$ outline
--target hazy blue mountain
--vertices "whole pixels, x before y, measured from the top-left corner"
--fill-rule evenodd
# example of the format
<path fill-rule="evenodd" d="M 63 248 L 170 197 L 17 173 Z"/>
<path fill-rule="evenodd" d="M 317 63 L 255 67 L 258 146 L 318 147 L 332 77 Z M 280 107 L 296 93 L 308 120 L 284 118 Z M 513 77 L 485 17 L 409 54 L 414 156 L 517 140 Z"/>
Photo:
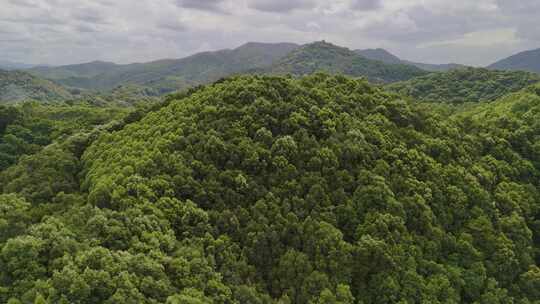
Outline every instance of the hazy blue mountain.
<path fill-rule="evenodd" d="M 427 71 L 436 72 L 444 72 L 456 69 L 467 68 L 467 66 L 459 64 L 452 63 L 446 64 L 436 64 L 420 63 L 404 60 L 403 63 L 406 64 L 410 64 Z"/>
<path fill-rule="evenodd" d="M 540 73 L 540 49 L 536 49 L 534 50 L 524 51 L 501 60 L 488 66 L 488 68 L 492 69 L 507 70 L 520 70 L 538 73 Z"/>
<path fill-rule="evenodd" d="M 403 60 L 386 50 L 381 48 L 375 49 L 355 50 L 356 53 L 368 59 L 381 61 L 385 63 L 392 64 L 401 64 L 412 65 L 424 70 L 428 71 L 437 72 L 446 71 L 454 69 L 466 67 L 464 65 L 449 63 L 451 64 L 435 64 L 421 63 L 405 60 Z"/>
<path fill-rule="evenodd" d="M 0 60 L 0 69 L 5 70 L 17 70 L 28 69 L 34 67 L 34 65 L 16 62 L 6 61 Z"/>

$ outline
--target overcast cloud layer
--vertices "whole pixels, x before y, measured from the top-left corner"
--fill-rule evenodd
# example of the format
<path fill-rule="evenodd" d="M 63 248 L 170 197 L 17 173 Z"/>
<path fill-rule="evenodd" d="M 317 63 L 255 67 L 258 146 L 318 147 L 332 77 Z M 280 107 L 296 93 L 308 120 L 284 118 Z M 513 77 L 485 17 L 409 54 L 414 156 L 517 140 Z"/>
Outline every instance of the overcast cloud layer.
<path fill-rule="evenodd" d="M 164 58 L 177 58 L 201 51 L 235 47 L 249 41 L 306 43 L 323 39 L 352 49 L 382 47 L 405 59 L 435 63 L 453 62 L 474 65 L 485 65 L 519 51 L 540 47 L 540 0 L 468 0 L 460 1 L 436 0 L 179 0 L 0 0 L 0 59 L 38 64 L 67 64 L 101 60 L 123 63 L 147 61 Z"/>

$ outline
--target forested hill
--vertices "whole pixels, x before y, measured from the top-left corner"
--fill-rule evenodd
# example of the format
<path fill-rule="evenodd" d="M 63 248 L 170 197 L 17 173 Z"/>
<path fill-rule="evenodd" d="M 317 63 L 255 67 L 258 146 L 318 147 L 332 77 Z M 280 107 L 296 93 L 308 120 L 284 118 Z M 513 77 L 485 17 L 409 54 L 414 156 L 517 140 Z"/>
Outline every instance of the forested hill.
<path fill-rule="evenodd" d="M 519 70 L 540 73 L 540 49 L 526 51 L 516 54 L 492 64 L 488 68 L 492 69 L 505 70 Z"/>
<path fill-rule="evenodd" d="M 410 65 L 391 64 L 387 64 L 380 61 L 367 59 L 346 48 L 340 47 L 323 41 L 305 45 L 293 51 L 272 66 L 263 70 L 273 74 L 282 74 L 305 75 L 311 74 L 318 71 L 323 71 L 335 74 L 343 74 L 356 77 L 365 77 L 371 81 L 386 83 L 400 81 L 427 74 L 427 72 Z"/>
<path fill-rule="evenodd" d="M 266 76 L 239 76 L 174 96 L 141 119 L 73 137 L 25 158 L 0 174 L 0 285 L 0 303 L 293 303 L 298 304 L 325 303 L 537 303 L 540 299 L 540 149 L 537 137 L 540 132 L 540 87 L 531 87 L 490 104 L 478 104 L 476 108 L 453 117 L 444 116 L 360 80 L 319 74 L 296 79 Z"/>
<path fill-rule="evenodd" d="M 532 73 L 519 71 L 496 71 L 480 68 L 464 68 L 442 73 L 434 73 L 406 81 L 388 85 L 387 89 L 403 95 L 410 96 L 417 100 L 426 101 L 456 103 L 473 102 L 492 101 L 510 93 L 518 91 L 534 83 L 540 82 L 540 75 Z"/>
<path fill-rule="evenodd" d="M 87 64 L 48 68 L 37 68 L 30 71 L 36 74 L 47 78 L 51 78 L 67 86 L 86 89 L 99 90 L 109 90 L 122 85 L 134 85 L 148 87 L 157 91 L 161 94 L 215 81 L 223 77 L 270 65 L 299 46 L 295 44 L 285 43 L 268 44 L 262 43 L 248 43 L 235 49 L 200 53 L 181 59 L 170 59 L 151 62 L 123 65 L 119 65 L 103 62 L 96 62 Z"/>
<path fill-rule="evenodd" d="M 27 100 L 57 102 L 66 100 L 72 98 L 71 94 L 64 88 L 48 80 L 43 79 L 21 71 L 8 71 L 0 70 L 0 103 L 12 103 Z"/>

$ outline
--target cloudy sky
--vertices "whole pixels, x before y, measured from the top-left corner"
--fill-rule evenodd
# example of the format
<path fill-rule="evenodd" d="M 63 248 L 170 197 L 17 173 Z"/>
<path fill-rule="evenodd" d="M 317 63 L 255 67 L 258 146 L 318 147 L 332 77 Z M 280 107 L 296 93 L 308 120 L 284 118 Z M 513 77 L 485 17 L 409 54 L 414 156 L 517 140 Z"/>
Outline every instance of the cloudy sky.
<path fill-rule="evenodd" d="M 66 64 L 102 60 L 120 63 L 139 62 L 165 58 L 178 58 L 201 51 L 235 47 L 249 41 L 306 43 L 319 40 L 324 40 L 353 49 L 382 47 L 405 59 L 434 63 L 454 62 L 473 65 L 485 65 L 519 51 L 540 47 L 540 1 L 535 0 L 278 0 L 0 0 L 0 59 L 37 64 Z"/>

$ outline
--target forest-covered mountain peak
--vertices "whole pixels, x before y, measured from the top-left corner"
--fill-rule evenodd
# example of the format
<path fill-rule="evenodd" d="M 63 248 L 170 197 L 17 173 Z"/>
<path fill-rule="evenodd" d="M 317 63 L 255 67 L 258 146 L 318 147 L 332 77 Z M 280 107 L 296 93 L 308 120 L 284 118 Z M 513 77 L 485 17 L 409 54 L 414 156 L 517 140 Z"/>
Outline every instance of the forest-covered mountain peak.
<path fill-rule="evenodd" d="M 347 48 L 338 46 L 325 41 L 318 41 L 312 43 L 306 44 L 294 50 L 280 60 L 267 70 L 272 73 L 281 74 L 307 75 L 319 71 L 344 74 L 349 76 L 364 77 L 374 82 L 392 82 L 409 79 L 418 76 L 429 73 L 413 66 L 397 64 L 387 64 L 383 62 L 369 59 L 359 55 Z"/>
<path fill-rule="evenodd" d="M 332 43 L 325 40 L 320 40 L 322 41 L 317 41 L 300 46 L 302 50 L 326 50 L 335 51 L 340 50 L 342 55 L 346 55 L 344 54 L 351 55 L 355 53 L 348 48 L 340 46 L 337 45 Z"/>

